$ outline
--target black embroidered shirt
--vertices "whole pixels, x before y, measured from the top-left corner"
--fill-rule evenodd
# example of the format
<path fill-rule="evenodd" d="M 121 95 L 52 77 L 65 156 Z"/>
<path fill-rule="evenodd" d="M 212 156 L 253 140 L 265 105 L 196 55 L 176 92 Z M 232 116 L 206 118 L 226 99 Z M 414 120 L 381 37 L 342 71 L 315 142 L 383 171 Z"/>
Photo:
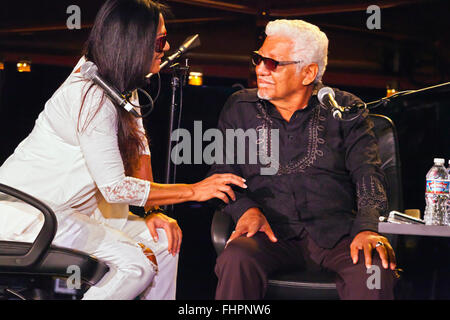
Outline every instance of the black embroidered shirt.
<path fill-rule="evenodd" d="M 277 237 L 284 239 L 295 237 L 305 228 L 318 245 L 325 248 L 332 248 L 345 235 L 355 236 L 359 232 L 365 230 L 377 231 L 378 217 L 387 210 L 386 184 L 384 174 L 380 168 L 377 142 L 372 130 L 373 124 L 365 110 L 356 120 L 346 122 L 334 119 L 330 111 L 319 102 L 315 91 L 309 100 L 307 107 L 295 112 L 289 122 L 285 121 L 275 107 L 269 101 L 258 99 L 255 89 L 246 89 L 235 93 L 227 101 L 221 113 L 218 126 L 225 138 L 227 129 L 242 129 L 245 133 L 249 128 L 258 131 L 256 146 L 246 146 L 246 162 L 239 164 L 235 155 L 226 154 L 224 164 L 214 164 L 209 174 L 229 172 L 242 176 L 247 180 L 248 189 L 236 189 L 237 200 L 223 208 L 236 222 L 248 208 L 257 207 L 263 212 Z M 261 168 L 268 168 L 267 161 L 272 151 L 276 150 L 271 129 L 278 129 L 278 159 L 273 157 L 271 162 L 276 162 L 277 169 L 275 174 L 261 175 Z M 349 93 L 335 89 L 336 99 L 340 105 L 347 106 L 361 100 Z M 224 139 L 224 144 L 234 144 L 234 150 L 238 150 L 238 139 Z M 261 162 L 251 164 L 249 160 L 256 153 Z"/>

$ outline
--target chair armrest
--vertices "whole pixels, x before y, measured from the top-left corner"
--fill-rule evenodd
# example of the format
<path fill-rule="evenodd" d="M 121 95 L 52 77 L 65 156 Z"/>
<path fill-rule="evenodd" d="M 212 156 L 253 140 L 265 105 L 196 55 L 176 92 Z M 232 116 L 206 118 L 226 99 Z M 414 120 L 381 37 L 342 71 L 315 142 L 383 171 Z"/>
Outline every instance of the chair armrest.
<path fill-rule="evenodd" d="M 37 199 L 23 192 L 3 184 L 0 184 L 0 192 L 7 194 L 21 200 L 42 212 L 45 218 L 43 226 L 35 240 L 28 251 L 22 255 L 9 255 L 0 253 L 0 267 L 26 268 L 38 262 L 48 251 L 56 233 L 57 227 L 57 220 L 53 211 L 46 205 Z"/>
<path fill-rule="evenodd" d="M 234 227 L 234 223 L 232 219 L 229 215 L 225 213 L 221 210 L 217 210 L 214 214 L 211 226 L 211 237 L 215 250 L 218 256 L 222 252 L 225 247 L 227 241 Z"/>

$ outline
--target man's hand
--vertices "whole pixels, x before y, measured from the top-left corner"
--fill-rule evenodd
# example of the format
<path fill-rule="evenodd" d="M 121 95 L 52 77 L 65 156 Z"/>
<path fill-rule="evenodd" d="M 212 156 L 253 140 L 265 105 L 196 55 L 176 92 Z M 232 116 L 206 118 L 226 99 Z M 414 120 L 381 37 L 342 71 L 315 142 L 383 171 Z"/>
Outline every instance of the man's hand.
<path fill-rule="evenodd" d="M 393 271 L 396 267 L 396 262 L 395 255 L 394 251 L 389 242 L 386 238 L 382 236 L 377 233 L 370 231 L 362 231 L 356 235 L 352 242 L 350 246 L 351 257 L 355 265 L 358 261 L 358 256 L 359 250 L 364 250 L 365 262 L 366 267 L 370 268 L 372 264 L 372 250 L 375 248 L 378 252 L 382 261 L 382 264 L 385 269 L 388 269 L 389 265 Z"/>
<path fill-rule="evenodd" d="M 268 222 L 265 217 L 262 213 L 258 208 L 250 208 L 244 213 L 238 221 L 235 229 L 227 242 L 227 244 L 236 238 L 237 238 L 243 234 L 247 233 L 247 237 L 251 237 L 257 232 L 264 232 L 269 238 L 272 242 L 276 242 L 277 240 Z"/>
<path fill-rule="evenodd" d="M 158 241 L 158 234 L 156 231 L 157 228 L 161 228 L 165 230 L 168 240 L 168 251 L 174 256 L 179 253 L 182 240 L 182 232 L 180 228 L 177 223 L 177 221 L 161 213 L 151 213 L 145 220 L 148 228 L 155 242 Z"/>

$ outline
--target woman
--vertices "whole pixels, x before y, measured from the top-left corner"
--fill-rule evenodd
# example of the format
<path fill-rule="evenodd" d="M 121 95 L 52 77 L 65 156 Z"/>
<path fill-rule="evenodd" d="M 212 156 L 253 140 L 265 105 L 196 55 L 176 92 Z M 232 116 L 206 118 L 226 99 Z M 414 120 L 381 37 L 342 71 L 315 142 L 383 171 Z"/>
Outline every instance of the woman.
<path fill-rule="evenodd" d="M 159 205 L 172 204 L 188 201 L 204 201 L 216 197 L 228 203 L 228 197 L 235 198 L 229 184 L 245 187 L 244 180 L 232 174 L 216 175 L 193 185 L 181 184 L 165 185 L 152 182 L 150 155 L 141 120 L 115 105 L 106 97 L 101 89 L 83 78 L 78 70 L 87 59 L 96 64 L 100 75 L 122 92 L 132 92 L 140 86 L 146 74 L 158 72 L 162 57 L 169 48 L 161 7 L 150 0 L 110 0 L 103 5 L 98 14 L 86 45 L 84 57 L 79 61 L 71 74 L 46 104 L 31 133 L 0 168 L 0 182 L 28 193 L 48 204 L 57 214 L 58 230 L 54 240 L 55 245 L 77 249 L 91 254 L 106 262 L 111 269 L 101 281 L 86 292 L 83 299 L 132 299 L 139 295 L 145 299 L 175 299 L 177 264 L 182 235 L 177 222 L 156 210 L 144 218 L 128 215 L 128 205 L 144 206 L 148 210 Z M 33 209 L 11 199 L 0 202 L 0 240 L 33 241 L 42 226 L 42 216 Z"/>

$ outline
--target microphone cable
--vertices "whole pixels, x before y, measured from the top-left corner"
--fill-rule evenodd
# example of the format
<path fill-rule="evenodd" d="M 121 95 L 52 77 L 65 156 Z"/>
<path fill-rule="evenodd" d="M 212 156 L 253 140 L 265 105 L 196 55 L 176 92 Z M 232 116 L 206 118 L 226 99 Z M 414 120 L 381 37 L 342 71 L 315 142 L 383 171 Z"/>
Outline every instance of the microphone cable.
<path fill-rule="evenodd" d="M 352 106 L 348 107 L 349 110 L 356 107 L 357 108 L 363 110 L 368 109 L 369 111 L 379 107 L 382 106 L 386 106 L 387 103 L 391 102 L 391 99 L 402 95 L 405 94 L 412 92 L 416 90 L 405 90 L 403 91 L 399 91 L 388 97 L 384 97 L 378 100 L 373 101 L 367 103 L 363 101 L 362 104 L 360 103 L 353 104 Z M 349 119 L 345 119 L 343 118 L 339 120 L 341 121 L 345 121 L 349 122 L 354 120 L 361 115 L 363 111 L 361 112 L 358 111 L 358 113 L 356 116 Z"/>
<path fill-rule="evenodd" d="M 381 106 L 386 106 L 387 103 L 391 102 L 391 99 L 404 94 L 411 92 L 415 90 L 406 90 L 404 91 L 396 92 L 396 93 L 388 97 L 384 97 L 378 100 L 377 100 L 367 103 L 363 101 L 362 103 L 363 104 L 359 103 L 354 104 L 347 109 L 356 108 L 362 110 L 362 112 L 358 111 L 358 114 L 354 117 L 350 119 L 345 119 L 343 118 L 339 120 L 349 122 L 354 120 L 362 114 L 362 113 L 365 109 L 372 110 Z"/>
<path fill-rule="evenodd" d="M 363 100 L 362 104 L 358 103 L 359 104 L 354 104 L 349 107 L 344 107 L 343 117 L 339 119 L 339 121 L 348 122 L 350 122 L 356 119 L 363 113 L 366 108 L 367 110 L 367 105 Z M 344 116 L 346 114 L 350 113 L 350 110 L 355 107 L 358 109 L 357 114 L 353 117 L 349 119 L 345 119 Z"/>
<path fill-rule="evenodd" d="M 128 99 L 127 100 L 132 106 L 141 110 L 141 115 L 137 117 L 143 118 L 146 117 L 152 113 L 154 109 L 154 105 L 158 98 L 160 94 L 161 88 L 161 77 L 159 72 L 157 73 L 158 77 L 158 82 L 157 92 L 155 98 L 151 98 L 153 97 L 145 90 L 141 88 L 136 88 L 136 89 L 147 97 L 149 101 L 147 104 L 143 105 L 136 105 L 130 101 L 128 100 L 132 96 L 131 95 L 130 91 L 124 96 Z M 142 114 L 142 109 L 147 109 L 149 110 L 144 113 L 146 114 Z M 150 78 L 146 78 L 148 84 L 150 85 Z"/>

